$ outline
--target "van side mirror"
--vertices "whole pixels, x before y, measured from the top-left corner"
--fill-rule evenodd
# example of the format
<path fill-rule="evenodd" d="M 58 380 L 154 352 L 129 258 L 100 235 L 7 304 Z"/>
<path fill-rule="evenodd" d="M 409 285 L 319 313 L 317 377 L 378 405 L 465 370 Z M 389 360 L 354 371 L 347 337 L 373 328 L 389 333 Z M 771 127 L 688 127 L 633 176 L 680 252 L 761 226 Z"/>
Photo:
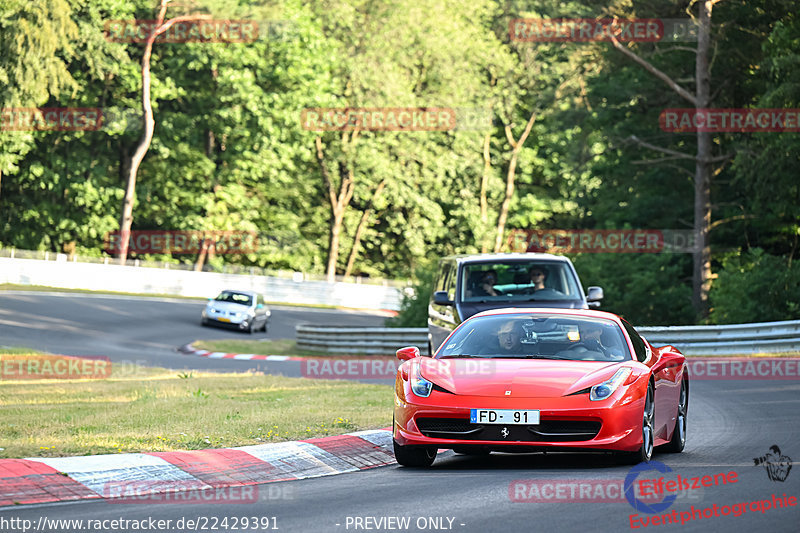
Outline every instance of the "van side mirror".
<path fill-rule="evenodd" d="M 453 305 L 453 301 L 449 299 L 448 295 L 446 291 L 437 291 L 433 293 L 433 300 L 435 304 L 440 305 L 446 305 L 448 306 Z"/>
<path fill-rule="evenodd" d="M 599 307 L 600 301 L 604 298 L 603 287 L 595 286 L 588 287 L 588 291 L 586 299 L 590 307 Z"/>

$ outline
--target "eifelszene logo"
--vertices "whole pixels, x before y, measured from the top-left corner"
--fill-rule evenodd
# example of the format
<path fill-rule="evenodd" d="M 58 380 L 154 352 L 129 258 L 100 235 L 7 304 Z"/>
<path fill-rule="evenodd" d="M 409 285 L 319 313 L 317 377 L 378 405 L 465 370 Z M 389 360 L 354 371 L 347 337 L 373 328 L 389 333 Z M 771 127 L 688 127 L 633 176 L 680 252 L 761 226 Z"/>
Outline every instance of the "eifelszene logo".
<path fill-rule="evenodd" d="M 780 448 L 776 445 L 773 445 L 767 454 L 753 459 L 756 466 L 763 465 L 767 471 L 768 476 L 771 481 L 777 481 L 784 482 L 788 476 L 792 466 L 792 461 L 790 457 L 781 454 Z"/>

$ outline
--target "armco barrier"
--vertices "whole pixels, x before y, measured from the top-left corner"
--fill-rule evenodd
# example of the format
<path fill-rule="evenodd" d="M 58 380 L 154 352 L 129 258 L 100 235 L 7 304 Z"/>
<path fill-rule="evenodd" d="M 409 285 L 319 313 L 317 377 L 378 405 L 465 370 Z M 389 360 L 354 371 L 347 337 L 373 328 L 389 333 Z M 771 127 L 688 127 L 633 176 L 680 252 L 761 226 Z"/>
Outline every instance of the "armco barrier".
<path fill-rule="evenodd" d="M 398 348 L 411 345 L 418 346 L 423 354 L 427 354 L 427 328 L 387 328 L 297 325 L 296 330 L 298 348 L 305 350 L 315 350 L 335 353 L 358 354 L 393 354 Z"/>
<path fill-rule="evenodd" d="M 341 282 L 329 283 L 322 281 L 303 281 L 265 276 L 217 273 L 65 261 L 51 261 L 0 257 L 0 283 L 124 292 L 205 297 L 212 297 L 225 289 L 253 290 L 264 294 L 268 301 L 320 305 L 328 305 L 358 308 L 399 310 L 400 291 L 394 287 Z"/>
<path fill-rule="evenodd" d="M 640 327 L 636 329 L 655 346 L 670 344 L 675 346 L 687 355 L 722 355 L 763 353 L 800 352 L 800 320 L 792 321 L 714 326 Z M 422 353 L 427 353 L 427 328 L 377 328 L 300 325 L 296 327 L 298 348 L 325 351 L 336 353 L 391 354 L 400 347 L 412 345 L 419 347 Z"/>

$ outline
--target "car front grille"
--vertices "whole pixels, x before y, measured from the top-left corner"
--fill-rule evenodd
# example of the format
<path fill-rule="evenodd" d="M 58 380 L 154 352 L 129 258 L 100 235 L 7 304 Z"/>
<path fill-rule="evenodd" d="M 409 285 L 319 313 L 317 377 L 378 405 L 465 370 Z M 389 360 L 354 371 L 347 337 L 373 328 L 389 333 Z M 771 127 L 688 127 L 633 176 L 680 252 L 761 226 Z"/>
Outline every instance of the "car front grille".
<path fill-rule="evenodd" d="M 591 440 L 600 432 L 601 422 L 585 420 L 541 420 L 539 425 L 505 425 L 473 424 L 467 419 L 439 418 L 417 418 L 416 423 L 422 434 L 427 437 L 459 440 L 511 442 L 515 441 L 530 442 L 570 442 Z"/>

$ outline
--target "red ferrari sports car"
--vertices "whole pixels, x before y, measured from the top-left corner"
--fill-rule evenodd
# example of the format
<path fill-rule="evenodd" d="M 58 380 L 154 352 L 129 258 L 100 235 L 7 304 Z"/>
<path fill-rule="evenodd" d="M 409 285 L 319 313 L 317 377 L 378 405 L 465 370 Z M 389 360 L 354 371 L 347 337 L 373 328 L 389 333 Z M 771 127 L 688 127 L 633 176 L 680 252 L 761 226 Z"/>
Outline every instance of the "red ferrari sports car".
<path fill-rule="evenodd" d="M 681 452 L 685 446 L 689 385 L 689 375 L 684 356 L 674 346 L 652 347 L 629 323 L 614 314 L 591 310 L 560 310 L 548 309 L 500 309 L 480 313 L 462 323 L 443 343 L 433 357 L 421 357 L 417 347 L 400 348 L 396 356 L 401 360 L 396 377 L 393 433 L 396 462 L 406 466 L 431 466 L 439 448 L 466 454 L 485 454 L 492 451 L 525 452 L 548 450 L 614 451 L 627 462 L 650 461 L 655 445 L 668 452 Z"/>

